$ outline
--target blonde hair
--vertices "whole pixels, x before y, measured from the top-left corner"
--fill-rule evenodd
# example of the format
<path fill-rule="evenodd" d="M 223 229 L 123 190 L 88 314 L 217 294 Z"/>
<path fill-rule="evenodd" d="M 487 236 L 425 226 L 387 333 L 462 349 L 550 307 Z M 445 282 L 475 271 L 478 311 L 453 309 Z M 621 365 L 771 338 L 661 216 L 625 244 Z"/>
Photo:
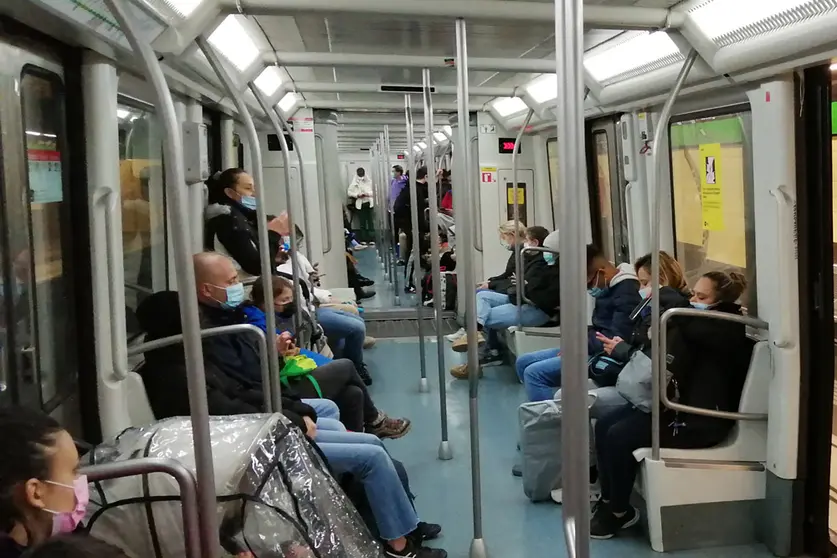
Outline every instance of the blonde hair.
<path fill-rule="evenodd" d="M 515 220 L 510 220 L 503 223 L 499 226 L 499 233 L 502 235 L 515 235 Z M 516 237 L 519 239 L 526 239 L 526 226 L 520 221 L 517 231 Z"/>
<path fill-rule="evenodd" d="M 660 263 L 659 280 L 661 286 L 666 286 L 683 291 L 687 289 L 687 283 L 684 272 L 679 262 L 665 251 L 660 251 Z M 645 269 L 650 275 L 651 271 L 651 254 L 646 254 L 637 260 L 634 266 L 636 271 L 640 269 Z"/>

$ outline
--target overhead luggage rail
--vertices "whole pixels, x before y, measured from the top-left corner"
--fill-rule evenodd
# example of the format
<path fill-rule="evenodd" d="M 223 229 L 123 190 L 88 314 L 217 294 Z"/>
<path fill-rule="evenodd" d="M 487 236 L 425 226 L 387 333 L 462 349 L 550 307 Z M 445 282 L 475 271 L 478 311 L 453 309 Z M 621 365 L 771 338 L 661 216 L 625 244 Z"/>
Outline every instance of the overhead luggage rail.
<path fill-rule="evenodd" d="M 170 475 L 177 483 L 179 487 L 186 558 L 202 558 L 201 544 L 196 482 L 193 474 L 179 462 L 173 459 L 155 458 L 146 457 L 101 464 L 89 465 L 80 469 L 79 474 L 86 475 L 89 482 L 96 482 L 133 476 L 145 475 L 153 473 L 162 473 Z"/>
<path fill-rule="evenodd" d="M 122 0 L 105 0 L 107 7 L 116 19 L 135 53 L 139 56 L 146 77 L 153 87 L 164 132 L 161 136 L 165 160 L 166 186 L 170 203 L 176 277 L 179 288 L 188 293 L 197 292 L 190 245 L 191 241 L 187 219 L 188 206 L 183 187 L 186 181 L 180 131 L 172 97 L 159 61 L 150 45 L 141 40 Z M 214 468 L 210 435 L 207 396 L 197 298 L 193 296 L 180 296 L 179 301 L 186 358 L 187 379 L 198 484 L 199 519 L 201 548 L 201 557 L 216 558 L 218 554 L 219 538 Z"/>

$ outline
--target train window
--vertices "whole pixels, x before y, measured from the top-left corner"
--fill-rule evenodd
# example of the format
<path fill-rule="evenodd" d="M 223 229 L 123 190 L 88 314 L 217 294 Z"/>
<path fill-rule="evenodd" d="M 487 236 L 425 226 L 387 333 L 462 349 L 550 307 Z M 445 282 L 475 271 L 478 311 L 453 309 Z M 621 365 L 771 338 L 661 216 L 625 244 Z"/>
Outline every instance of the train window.
<path fill-rule="evenodd" d="M 670 125 L 671 177 L 676 247 L 676 257 L 684 268 L 689 282 L 692 286 L 702 274 L 714 270 L 743 272 L 747 278 L 748 288 L 743 301 L 751 315 L 756 315 L 754 222 L 751 179 L 752 162 L 746 138 L 750 130 L 750 112 L 745 112 L 675 122 Z"/>
<path fill-rule="evenodd" d="M 607 133 L 603 131 L 595 131 L 593 135 L 595 154 L 596 187 L 600 216 L 601 247 L 608 260 L 616 261 L 614 237 L 614 222 L 611 195 L 611 173 L 609 155 L 609 145 Z"/>
<path fill-rule="evenodd" d="M 41 403 L 48 409 L 75 384 L 77 373 L 73 366 L 75 346 L 73 334 L 74 314 L 70 247 L 71 241 L 69 205 L 66 201 L 66 150 L 64 130 L 64 100 L 63 85 L 59 76 L 34 67 L 25 67 L 22 75 L 20 85 L 27 167 L 29 230 L 9 232 L 13 272 L 21 290 L 17 334 L 23 337 L 16 342 L 22 354 L 21 371 L 25 382 L 28 374 L 39 380 Z M 13 201 L 9 210 L 17 211 Z"/>
<path fill-rule="evenodd" d="M 129 337 L 140 333 L 138 324 L 133 313 L 141 301 L 150 294 L 167 288 L 166 200 L 164 187 L 162 157 L 162 140 L 155 116 L 147 107 L 139 107 L 120 101 L 117 112 L 119 136 L 120 170 L 120 182 L 122 201 L 122 231 L 125 290 L 127 329 Z"/>

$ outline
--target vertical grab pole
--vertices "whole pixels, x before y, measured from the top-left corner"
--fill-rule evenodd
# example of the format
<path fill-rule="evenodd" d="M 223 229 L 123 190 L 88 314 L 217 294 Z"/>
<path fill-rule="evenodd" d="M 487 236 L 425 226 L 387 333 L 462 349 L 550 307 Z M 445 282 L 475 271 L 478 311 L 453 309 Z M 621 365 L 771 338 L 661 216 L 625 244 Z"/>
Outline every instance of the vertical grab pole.
<path fill-rule="evenodd" d="M 166 184 L 170 200 L 176 275 L 179 288 L 184 295 L 178 298 L 183 329 L 188 390 L 198 492 L 201 549 L 201 555 L 210 558 L 218 557 L 219 537 L 214 468 L 212 454 L 206 386 L 198 309 L 190 233 L 185 219 L 188 205 L 184 188 L 185 176 L 180 129 L 171 95 L 158 60 L 150 45 L 139 39 L 133 22 L 121 0 L 106 0 L 106 5 L 116 19 L 134 51 L 140 55 L 147 80 L 152 83 L 165 132 L 162 137 L 165 157 Z"/>
<path fill-rule="evenodd" d="M 429 393 L 429 387 L 426 368 L 425 341 L 422 322 L 423 306 L 420 293 L 420 241 L 421 235 L 419 227 L 420 211 L 418 205 L 418 197 L 416 189 L 416 169 L 414 169 L 414 151 L 412 147 L 414 142 L 413 131 L 413 119 L 410 95 L 405 96 L 405 109 L 407 140 L 411 152 L 409 156 L 410 176 L 409 182 L 411 210 L 412 232 L 413 279 L 416 290 L 416 312 L 419 343 L 420 375 L 419 393 Z M 408 271 L 409 260 L 404 270 Z M 405 272 L 405 280 L 409 274 Z"/>
<path fill-rule="evenodd" d="M 589 537 L 589 417 L 587 405 L 587 327 L 585 318 L 587 314 L 585 229 L 581 215 L 585 215 L 587 177 L 586 170 L 583 100 L 583 0 L 555 0 L 556 71 L 559 85 L 556 102 L 558 109 L 557 119 L 559 156 L 562 162 L 562 177 L 558 189 L 561 202 L 560 273 L 562 348 L 562 379 L 564 414 L 562 429 L 562 459 L 564 463 L 564 522 L 569 530 L 575 524 L 574 537 L 567 537 L 568 555 L 580 558 L 590 558 Z"/>
<path fill-rule="evenodd" d="M 399 273 L 397 267 L 398 256 L 396 254 L 396 248 L 399 236 L 395 225 L 394 212 L 394 207 L 395 199 L 391 199 L 392 193 L 392 189 L 390 185 L 388 203 L 389 217 L 389 222 L 391 227 L 390 234 L 390 247 L 392 252 L 391 275 L 394 291 L 394 302 L 395 306 L 400 306 L 400 295 L 398 279 Z M 384 150 L 388 168 L 392 168 L 390 157 L 390 146 L 389 125 L 384 125 Z M 412 154 L 408 154 L 408 160 L 411 155 Z"/>
<path fill-rule="evenodd" d="M 422 69 L 423 79 L 424 122 L 426 138 L 426 158 L 428 162 L 428 195 L 430 214 L 432 282 L 434 297 L 434 308 L 436 332 L 439 383 L 440 416 L 441 424 L 441 438 L 438 454 L 440 460 L 452 460 L 452 453 L 449 442 L 446 397 L 445 364 L 444 343 L 442 330 L 443 326 L 442 315 L 444 302 L 440 299 L 441 289 L 440 249 L 437 239 L 439 230 L 439 222 L 438 215 L 439 205 L 438 201 L 434 152 L 433 115 L 433 109 L 431 92 L 430 69 Z"/>
<path fill-rule="evenodd" d="M 513 197 L 513 213 L 515 241 L 514 247 L 516 290 L 516 317 L 518 330 L 522 327 L 522 291 L 524 287 L 524 279 L 521 273 L 523 269 L 522 253 L 518 236 L 518 232 L 520 223 L 517 174 L 518 169 L 517 158 L 522 137 L 534 113 L 534 109 L 529 109 L 526 117 L 516 137 L 513 150 L 512 157 Z"/>
<path fill-rule="evenodd" d="M 687 56 L 679 73 L 676 81 L 663 107 L 655 130 L 652 148 L 652 161 L 650 173 L 648 177 L 649 193 L 653 201 L 653 212 L 651 216 L 651 278 L 652 282 L 651 305 L 652 318 L 651 329 L 655 339 L 659 339 L 661 314 L 660 309 L 659 290 L 661 230 L 660 225 L 663 210 L 659 185 L 661 173 L 660 166 L 663 154 L 666 150 L 662 144 L 668 133 L 668 125 L 673 109 L 674 103 L 697 58 L 697 51 L 692 49 Z M 652 460 L 660 460 L 660 390 L 662 389 L 660 376 L 661 370 L 665 369 L 665 360 L 667 353 L 664 347 L 654 347 L 652 362 Z"/>
<path fill-rule="evenodd" d="M 258 88 L 251 81 L 248 86 L 265 114 L 278 137 L 283 157 L 284 169 L 284 174 L 286 182 L 286 200 L 290 241 L 292 277 L 294 297 L 299 298 L 301 294 L 298 262 L 296 256 L 298 249 L 296 234 L 296 222 L 293 217 L 292 192 L 292 186 L 290 168 L 290 158 L 289 149 L 282 128 L 275 113 L 270 110 L 264 97 Z M 299 332 L 301 323 L 300 316 L 301 308 L 299 304 L 293 320 L 295 332 Z M 269 321 L 267 327 L 268 331 L 275 331 L 275 325 L 272 330 Z M 274 261 L 271 268 L 271 276 L 275 267 Z M 267 311 L 266 315 L 269 319 L 271 313 Z M 274 383 L 278 383 L 278 373 L 276 378 Z M 272 285 L 271 290 L 266 292 L 272 292 Z"/>
<path fill-rule="evenodd" d="M 461 167 L 463 174 L 460 187 L 453 190 L 455 195 L 459 192 L 455 206 L 456 231 L 463 239 L 456 245 L 462 247 L 459 260 L 464 270 L 461 282 L 469 292 L 465 297 L 465 318 L 468 343 L 467 360 L 467 368 L 469 375 L 470 452 L 472 480 L 473 535 L 469 553 L 469 558 L 485 558 L 487 553 L 483 536 L 479 433 L 478 384 L 479 372 L 479 359 L 477 343 L 476 295 L 471 286 L 476 284 L 475 278 L 472 247 L 476 234 L 472 228 L 473 216 L 473 205 L 468 201 L 472 175 L 468 140 L 470 117 L 469 112 L 468 63 L 466 25 L 464 19 L 458 18 L 456 24 L 457 111 Z"/>
<path fill-rule="evenodd" d="M 267 189 L 264 183 L 261 151 L 257 133 L 250 113 L 227 72 L 214 50 L 203 36 L 199 36 L 196 40 L 199 47 L 204 54 L 225 88 L 227 94 L 234 102 L 244 125 L 250 147 L 254 180 L 260 190 L 259 195 L 261 199 L 257 205 L 257 230 L 260 249 L 260 265 L 265 292 L 272 292 L 272 277 L 274 264 L 271 260 L 269 252 L 269 236 L 267 227 L 266 204 L 264 196 Z M 271 379 L 270 388 L 273 409 L 281 413 L 281 386 L 279 380 L 279 359 L 276 345 L 269 336 L 267 345 L 268 353 L 268 362 Z M 266 315 L 266 327 L 268 332 L 276 331 L 275 315 L 269 311 Z"/>

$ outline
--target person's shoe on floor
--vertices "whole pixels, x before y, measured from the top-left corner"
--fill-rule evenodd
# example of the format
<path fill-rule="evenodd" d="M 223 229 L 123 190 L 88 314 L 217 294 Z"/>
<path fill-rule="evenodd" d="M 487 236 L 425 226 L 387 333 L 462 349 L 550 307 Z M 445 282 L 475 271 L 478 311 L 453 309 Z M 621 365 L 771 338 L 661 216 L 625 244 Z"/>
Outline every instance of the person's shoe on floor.
<path fill-rule="evenodd" d="M 468 379 L 469 377 L 466 363 L 461 365 L 455 366 L 450 369 L 450 373 L 454 378 L 461 379 Z M 483 374 L 481 366 L 478 373 L 479 374 L 478 378 L 482 378 Z"/>
<path fill-rule="evenodd" d="M 503 354 L 499 350 L 495 349 L 488 349 L 490 350 L 483 351 L 480 355 L 480 365 L 488 365 L 503 362 Z"/>
<path fill-rule="evenodd" d="M 453 343 L 452 348 L 454 352 L 465 353 L 468 349 L 468 338 L 466 334 Z M 478 346 L 482 347 L 486 341 L 482 332 L 477 332 L 477 342 Z"/>
<path fill-rule="evenodd" d="M 633 526 L 639 521 L 640 517 L 639 511 L 631 505 L 628 510 L 620 515 L 614 512 L 610 506 L 599 506 L 595 514 L 591 520 L 590 529 L 590 536 L 594 539 L 609 539 L 613 537 L 622 530 Z"/>
<path fill-rule="evenodd" d="M 373 384 L 373 380 L 367 366 L 363 364 L 357 367 L 356 366 L 358 374 L 365 385 L 369 386 Z"/>
<path fill-rule="evenodd" d="M 417 545 L 411 541 L 408 536 L 406 543 L 402 543 L 401 548 L 396 547 L 395 541 L 384 541 L 385 555 L 388 558 L 447 558 L 447 552 L 441 549 L 433 549 Z"/>
<path fill-rule="evenodd" d="M 377 339 L 373 337 L 369 336 L 366 336 L 364 340 L 363 347 L 364 349 L 368 349 L 374 347 L 377 341 Z"/>
<path fill-rule="evenodd" d="M 381 412 L 380 411 L 376 421 L 366 427 L 366 432 L 374 435 L 382 439 L 397 439 L 402 437 L 410 431 L 411 427 L 411 423 L 409 419 L 402 418 L 396 419 L 392 418 Z"/>
<path fill-rule="evenodd" d="M 515 477 L 522 477 L 522 464 L 518 463 L 516 463 L 512 468 L 512 475 Z"/>
<path fill-rule="evenodd" d="M 464 327 L 459 329 L 459 330 L 453 333 L 446 335 L 445 339 L 450 342 L 456 342 L 460 337 L 464 337 L 467 333 Z"/>
<path fill-rule="evenodd" d="M 442 531 L 441 525 L 419 521 L 417 528 L 407 536 L 416 546 L 421 546 L 424 541 L 433 540 L 439 537 Z"/>

